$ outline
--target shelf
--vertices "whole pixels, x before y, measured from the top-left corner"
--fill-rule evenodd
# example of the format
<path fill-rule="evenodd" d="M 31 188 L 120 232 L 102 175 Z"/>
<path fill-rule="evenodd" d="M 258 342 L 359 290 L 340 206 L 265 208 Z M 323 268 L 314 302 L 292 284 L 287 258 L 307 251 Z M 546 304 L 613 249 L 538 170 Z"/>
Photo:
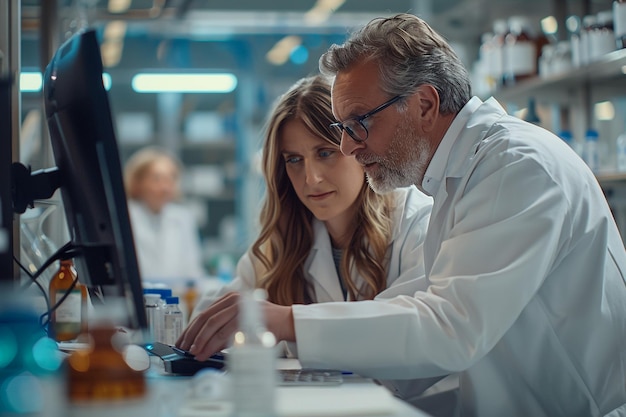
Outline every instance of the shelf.
<path fill-rule="evenodd" d="M 626 79 L 622 69 L 626 64 L 626 49 L 622 49 L 612 52 L 593 62 L 585 66 L 573 69 L 568 72 L 551 76 L 545 78 L 539 77 L 523 81 L 516 85 L 500 89 L 492 93 L 495 98 L 502 102 L 513 102 L 526 99 L 531 96 L 540 97 L 545 97 L 553 99 L 555 94 L 561 94 L 565 91 L 575 89 L 580 89 L 585 83 L 601 83 L 620 78 Z"/>
<path fill-rule="evenodd" d="M 625 182 L 626 180 L 626 172 L 616 172 L 612 173 L 605 173 L 597 174 L 596 177 L 599 183 L 604 184 L 620 182 Z"/>

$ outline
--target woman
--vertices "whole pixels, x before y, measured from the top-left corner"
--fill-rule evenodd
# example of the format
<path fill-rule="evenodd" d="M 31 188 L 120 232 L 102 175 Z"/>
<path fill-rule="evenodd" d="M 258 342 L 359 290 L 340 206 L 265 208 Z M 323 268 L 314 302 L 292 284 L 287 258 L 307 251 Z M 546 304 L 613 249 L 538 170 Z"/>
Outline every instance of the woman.
<path fill-rule="evenodd" d="M 124 176 L 130 214 L 140 270 L 144 280 L 149 281 L 164 282 L 173 287 L 184 287 L 186 280 L 192 278 L 200 278 L 205 275 L 202 264 L 198 229 L 191 213 L 183 206 L 175 202 L 179 197 L 179 181 L 181 165 L 175 157 L 166 150 L 155 147 L 147 147 L 136 152 L 126 163 Z"/>
<path fill-rule="evenodd" d="M 266 186 L 266 194 L 260 217 L 261 230 L 257 239 L 238 263 L 236 277 L 231 284 L 205 295 L 195 308 L 194 316 L 200 316 L 194 326 L 200 326 L 203 319 L 201 312 L 220 296 L 230 291 L 258 287 L 266 289 L 270 302 L 283 305 L 335 301 L 372 299 L 379 295 L 413 294 L 419 284 L 415 277 L 423 275 L 421 248 L 432 204 L 431 199 L 413 187 L 397 190 L 385 195 L 378 195 L 368 185 L 361 165 L 352 157 L 343 156 L 339 148 L 341 138 L 340 131 L 328 126 L 335 121 L 331 111 L 329 82 L 320 75 L 300 80 L 279 99 L 268 121 L 262 159 L 262 165 Z M 403 258 L 412 261 L 401 264 Z"/>

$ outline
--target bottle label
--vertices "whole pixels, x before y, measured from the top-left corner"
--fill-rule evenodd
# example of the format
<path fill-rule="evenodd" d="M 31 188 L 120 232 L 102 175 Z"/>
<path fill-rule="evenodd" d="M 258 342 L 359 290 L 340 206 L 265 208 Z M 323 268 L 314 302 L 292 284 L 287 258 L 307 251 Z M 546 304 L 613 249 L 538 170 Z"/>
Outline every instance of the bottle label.
<path fill-rule="evenodd" d="M 533 75 L 537 73 L 536 68 L 537 68 L 536 55 L 536 45 L 532 42 L 518 42 L 513 45 L 507 45 L 505 51 L 505 62 L 507 65 L 507 73 L 511 76 Z"/>
<path fill-rule="evenodd" d="M 170 345 L 174 345 L 176 341 L 182 332 L 183 322 L 183 317 L 181 311 L 176 313 L 165 313 L 163 316 L 164 323 L 162 339 L 162 343 Z"/>
<path fill-rule="evenodd" d="M 61 304 L 55 311 L 55 321 L 58 323 L 81 323 L 82 296 L 80 290 L 72 290 Z M 56 300 L 60 300 L 66 292 L 64 291 L 56 291 Z"/>

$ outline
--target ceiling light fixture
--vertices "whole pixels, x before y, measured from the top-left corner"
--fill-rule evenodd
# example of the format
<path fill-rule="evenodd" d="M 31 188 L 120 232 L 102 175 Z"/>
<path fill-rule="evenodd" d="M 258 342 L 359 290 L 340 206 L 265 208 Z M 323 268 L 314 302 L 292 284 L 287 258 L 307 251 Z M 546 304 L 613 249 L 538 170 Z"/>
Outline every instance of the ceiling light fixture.
<path fill-rule="evenodd" d="M 346 0 L 317 0 L 316 4 L 304 15 L 304 19 L 307 24 L 312 26 L 321 24 L 327 20 L 333 12 L 334 13 Z"/>
<path fill-rule="evenodd" d="M 131 82 L 132 87 L 135 92 L 144 93 L 172 92 L 189 93 L 228 93 L 233 91 L 237 85 L 237 79 L 235 75 L 228 73 L 186 73 L 139 73 L 134 76 Z"/>
<path fill-rule="evenodd" d="M 25 72 L 20 72 L 20 92 L 37 92 L 41 91 L 43 84 L 42 74 L 39 72 Z M 111 81 L 111 76 L 107 73 L 103 73 L 102 76 L 104 86 L 107 91 L 110 90 L 112 82 Z"/>
<path fill-rule="evenodd" d="M 301 45 L 302 40 L 299 36 L 291 35 L 283 38 L 275 44 L 273 48 L 266 54 L 267 61 L 274 65 L 282 65 L 287 62 L 289 58 L 292 51 L 297 47 Z"/>

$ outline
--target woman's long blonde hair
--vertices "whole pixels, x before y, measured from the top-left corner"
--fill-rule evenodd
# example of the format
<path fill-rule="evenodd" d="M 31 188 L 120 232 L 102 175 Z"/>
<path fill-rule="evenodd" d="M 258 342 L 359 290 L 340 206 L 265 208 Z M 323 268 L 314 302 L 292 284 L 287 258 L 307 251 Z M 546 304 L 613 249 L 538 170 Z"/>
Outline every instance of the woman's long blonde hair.
<path fill-rule="evenodd" d="M 322 75 L 301 79 L 277 100 L 267 124 L 262 160 L 262 167 L 266 184 L 266 193 L 260 216 L 261 230 L 259 236 L 252 246 L 252 252 L 256 260 L 257 285 L 267 291 L 269 300 L 280 305 L 303 304 L 315 302 L 310 285 L 305 278 L 304 266 L 314 240 L 312 224 L 314 216 L 299 199 L 288 177 L 279 143 L 282 129 L 286 122 L 295 119 L 301 120 L 311 133 L 339 148 L 342 132 L 329 126 L 334 120 L 331 109 L 330 83 Z M 355 230 L 342 258 L 340 270 L 351 300 L 371 299 L 386 287 L 387 269 L 388 260 L 387 256 L 392 230 L 390 215 L 391 209 L 391 197 L 376 194 L 364 180 L 360 196 L 356 203 L 359 207 L 355 220 Z M 359 274 L 366 284 L 358 288 L 353 278 Z"/>

